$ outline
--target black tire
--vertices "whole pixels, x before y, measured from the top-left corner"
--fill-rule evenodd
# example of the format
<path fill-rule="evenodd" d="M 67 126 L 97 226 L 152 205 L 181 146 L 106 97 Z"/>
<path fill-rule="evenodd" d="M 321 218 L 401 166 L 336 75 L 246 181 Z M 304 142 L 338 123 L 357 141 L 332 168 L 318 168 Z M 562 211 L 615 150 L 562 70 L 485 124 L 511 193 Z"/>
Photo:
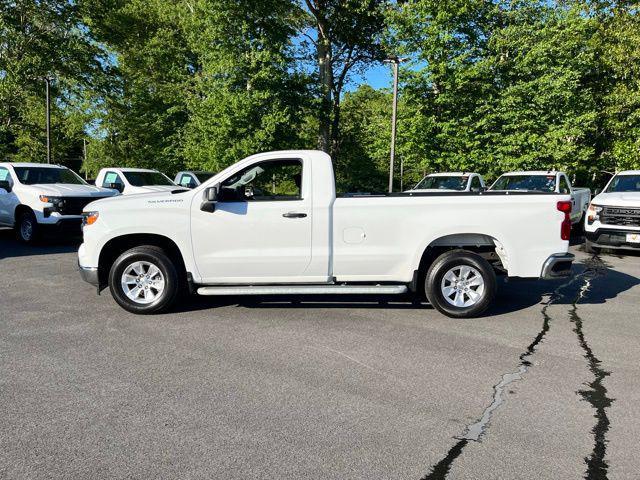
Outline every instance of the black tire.
<path fill-rule="evenodd" d="M 15 225 L 15 230 L 16 238 L 22 243 L 30 245 L 36 244 L 40 236 L 40 230 L 34 213 L 30 210 L 24 210 L 18 214 Z"/>
<path fill-rule="evenodd" d="M 172 261 L 161 248 L 153 246 L 141 246 L 130 249 L 119 256 L 112 265 L 109 273 L 108 282 L 112 296 L 120 306 L 131 313 L 140 314 L 151 314 L 166 311 L 175 301 L 180 290 L 180 281 L 176 267 Z M 126 268 L 137 262 L 141 262 L 151 264 L 157 267 L 161 274 L 164 281 L 164 286 L 161 293 L 156 292 L 156 297 L 149 303 L 139 303 L 142 299 L 137 302 L 128 297 L 122 285 L 121 280 Z M 141 291 L 145 297 L 147 295 Z"/>
<path fill-rule="evenodd" d="M 455 318 L 471 318 L 479 315 L 486 310 L 494 298 L 497 288 L 496 275 L 491 265 L 483 258 L 475 253 L 463 250 L 452 250 L 441 255 L 432 263 L 425 277 L 425 291 L 427 298 L 432 306 L 445 315 Z M 443 290 L 443 277 L 452 270 L 455 272 L 457 267 L 471 267 L 481 278 L 483 285 L 478 297 L 473 304 L 466 306 L 457 306 L 448 301 Z M 453 303 L 459 293 L 463 303 L 472 301 L 471 292 L 477 293 L 480 287 L 475 285 L 462 285 L 460 293 L 454 290 L 450 299 Z M 477 276 L 470 271 L 466 281 L 471 281 Z"/>
<path fill-rule="evenodd" d="M 602 252 L 600 247 L 595 247 L 592 242 L 586 239 L 585 240 L 585 252 L 589 254 L 598 255 Z"/>

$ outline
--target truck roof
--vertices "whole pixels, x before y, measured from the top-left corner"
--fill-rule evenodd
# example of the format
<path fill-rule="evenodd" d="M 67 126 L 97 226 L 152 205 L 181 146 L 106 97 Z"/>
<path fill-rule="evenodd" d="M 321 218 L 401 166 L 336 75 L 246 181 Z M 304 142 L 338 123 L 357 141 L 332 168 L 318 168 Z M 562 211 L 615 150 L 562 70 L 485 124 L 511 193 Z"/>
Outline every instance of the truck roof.
<path fill-rule="evenodd" d="M 626 171 L 621 171 L 616 174 L 618 175 L 640 175 L 640 170 L 624 170 Z"/>
<path fill-rule="evenodd" d="M 123 172 L 155 172 L 159 170 L 149 169 L 140 168 L 122 167 L 107 167 L 100 169 L 103 170 L 117 170 Z"/>
<path fill-rule="evenodd" d="M 22 162 L 1 162 L 0 166 L 9 165 L 16 167 L 37 167 L 58 168 L 63 169 L 68 168 L 57 164 L 36 163 Z"/>
<path fill-rule="evenodd" d="M 562 172 L 555 170 L 539 170 L 537 171 L 520 171 L 508 172 L 501 175 L 505 176 L 536 175 L 555 175 Z"/>
<path fill-rule="evenodd" d="M 429 177 L 450 176 L 458 176 L 473 175 L 477 173 L 473 172 L 440 172 L 438 173 L 431 173 L 426 176 Z"/>

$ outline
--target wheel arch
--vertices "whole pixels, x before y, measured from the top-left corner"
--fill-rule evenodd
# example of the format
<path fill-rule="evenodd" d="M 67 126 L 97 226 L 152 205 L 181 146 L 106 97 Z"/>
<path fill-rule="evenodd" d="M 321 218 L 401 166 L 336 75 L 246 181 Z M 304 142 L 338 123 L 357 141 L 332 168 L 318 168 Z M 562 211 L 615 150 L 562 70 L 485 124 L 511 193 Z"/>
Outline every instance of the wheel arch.
<path fill-rule="evenodd" d="M 440 236 L 432 240 L 423 248 L 414 277 L 420 277 L 426 274 L 426 272 L 435 259 L 444 253 L 451 250 L 461 250 L 470 251 L 478 254 L 489 261 L 496 270 L 501 270 L 508 271 L 508 258 L 507 253 L 503 245 L 498 239 L 491 235 L 479 233 L 454 233 Z"/>
<path fill-rule="evenodd" d="M 105 286 L 108 282 L 109 271 L 115 260 L 123 253 L 131 248 L 143 246 L 147 245 L 161 248 L 175 263 L 176 268 L 179 274 L 186 277 L 186 268 L 184 259 L 178 245 L 170 238 L 159 234 L 138 233 L 134 234 L 124 234 L 113 238 L 106 242 L 100 251 L 98 265 L 98 273 L 100 285 Z"/>
<path fill-rule="evenodd" d="M 15 207 L 14 212 L 14 224 L 17 224 L 17 221 L 20 214 L 24 212 L 29 212 L 34 213 L 32 208 L 27 205 L 23 204 L 19 204 Z"/>

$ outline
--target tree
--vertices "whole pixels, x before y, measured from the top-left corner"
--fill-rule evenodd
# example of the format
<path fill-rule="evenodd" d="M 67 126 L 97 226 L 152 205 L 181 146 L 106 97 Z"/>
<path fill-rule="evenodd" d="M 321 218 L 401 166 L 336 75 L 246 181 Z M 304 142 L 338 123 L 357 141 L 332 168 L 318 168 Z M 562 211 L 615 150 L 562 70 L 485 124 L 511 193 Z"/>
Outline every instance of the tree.
<path fill-rule="evenodd" d="M 333 158 L 337 158 L 340 150 L 340 106 L 342 91 L 351 74 L 359 68 L 364 68 L 372 62 L 378 62 L 385 58 L 383 40 L 386 29 L 386 18 L 392 2 L 384 0 L 304 0 L 309 20 L 307 24 L 315 30 L 313 35 L 305 35 L 314 47 L 318 74 L 318 87 L 320 97 L 318 119 L 319 127 L 318 148 L 331 154 Z"/>

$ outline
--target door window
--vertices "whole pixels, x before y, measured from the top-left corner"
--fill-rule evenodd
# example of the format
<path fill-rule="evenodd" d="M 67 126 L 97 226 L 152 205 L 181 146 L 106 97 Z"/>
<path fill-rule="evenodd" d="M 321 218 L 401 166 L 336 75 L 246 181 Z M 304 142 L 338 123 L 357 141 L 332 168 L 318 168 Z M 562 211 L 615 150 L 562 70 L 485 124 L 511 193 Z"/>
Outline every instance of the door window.
<path fill-rule="evenodd" d="M 13 181 L 10 173 L 8 169 L 3 167 L 0 167 L 0 183 L 1 183 L 10 188 L 14 187 L 13 186 Z M 0 188 L 3 188 L 1 184 Z"/>
<path fill-rule="evenodd" d="M 233 175 L 222 182 L 219 200 L 223 202 L 252 201 L 275 201 L 298 200 L 302 199 L 302 164 L 301 160 L 281 160 L 267 161 L 251 165 Z"/>
<path fill-rule="evenodd" d="M 561 174 L 559 182 L 559 193 L 564 194 L 570 194 L 570 188 L 568 184 L 568 182 L 565 176 Z"/>
<path fill-rule="evenodd" d="M 124 184 L 122 180 L 116 172 L 106 172 L 102 186 L 102 187 L 107 188 L 111 188 L 111 184 L 115 184 L 117 188 L 121 191 L 124 189 Z"/>
<path fill-rule="evenodd" d="M 180 185 L 185 187 L 189 187 L 192 185 L 196 185 L 195 179 L 190 175 L 188 174 L 182 174 L 181 178 L 179 182 Z"/>

